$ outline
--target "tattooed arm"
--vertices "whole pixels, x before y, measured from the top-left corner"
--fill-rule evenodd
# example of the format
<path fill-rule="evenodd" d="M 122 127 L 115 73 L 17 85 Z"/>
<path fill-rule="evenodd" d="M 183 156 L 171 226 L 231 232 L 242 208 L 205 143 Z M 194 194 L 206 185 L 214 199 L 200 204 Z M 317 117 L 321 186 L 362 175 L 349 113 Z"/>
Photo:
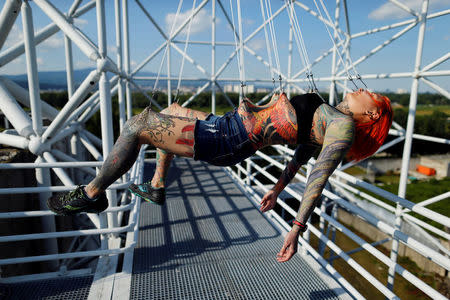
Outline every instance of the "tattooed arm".
<path fill-rule="evenodd" d="M 301 204 L 295 220 L 305 224 L 313 211 L 328 179 L 341 161 L 352 144 L 354 131 L 354 123 L 349 117 L 335 119 L 328 124 L 325 132 L 323 146 L 310 175 L 308 179 Z M 283 247 L 278 254 L 278 262 L 284 262 L 290 259 L 295 253 L 297 249 L 298 238 L 300 231 L 299 226 L 293 225 L 292 230 L 286 235 Z"/>
<path fill-rule="evenodd" d="M 260 202 L 261 208 L 260 207 L 261 212 L 265 212 L 271 209 L 275 206 L 278 196 L 281 192 L 293 178 L 297 173 L 300 167 L 308 161 L 311 157 L 316 149 L 316 146 L 311 144 L 305 145 L 300 144 L 297 148 L 293 157 L 284 170 L 281 175 L 278 181 L 271 190 L 266 193 Z"/>

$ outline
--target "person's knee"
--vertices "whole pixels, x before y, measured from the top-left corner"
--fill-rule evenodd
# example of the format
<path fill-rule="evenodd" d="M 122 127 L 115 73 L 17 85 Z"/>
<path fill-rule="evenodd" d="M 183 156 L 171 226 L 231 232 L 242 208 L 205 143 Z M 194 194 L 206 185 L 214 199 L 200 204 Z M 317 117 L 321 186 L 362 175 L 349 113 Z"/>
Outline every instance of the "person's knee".
<path fill-rule="evenodd" d="M 178 111 L 178 110 L 180 107 L 181 106 L 177 103 L 175 102 L 171 104 L 167 107 L 160 111 L 162 112 L 159 113 L 168 114 L 170 115 L 173 114 Z"/>
<path fill-rule="evenodd" d="M 134 116 L 128 120 L 125 124 L 122 132 L 121 135 L 129 135 L 129 136 L 133 135 L 137 136 L 142 129 L 145 125 L 146 124 L 146 120 L 148 120 L 150 114 L 154 114 L 153 110 L 152 112 L 150 108 L 151 107 L 146 107 L 142 112 L 137 115 Z"/>

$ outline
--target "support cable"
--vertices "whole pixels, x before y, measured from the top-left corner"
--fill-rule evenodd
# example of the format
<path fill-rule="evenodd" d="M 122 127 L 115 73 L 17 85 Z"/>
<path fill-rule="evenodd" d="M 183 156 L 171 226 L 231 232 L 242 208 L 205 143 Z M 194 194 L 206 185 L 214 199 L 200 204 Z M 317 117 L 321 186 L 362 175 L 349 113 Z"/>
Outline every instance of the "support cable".
<path fill-rule="evenodd" d="M 281 66 L 279 58 L 279 54 L 277 45 L 275 32 L 273 22 L 273 14 L 270 2 L 270 0 L 265 0 L 266 6 L 266 12 L 269 19 L 269 27 L 274 55 L 276 66 L 279 72 L 279 78 L 278 78 L 280 82 L 280 93 L 281 91 L 281 84 L 282 78 L 280 74 L 281 74 Z M 272 78 L 274 84 L 274 78 Z"/>
<path fill-rule="evenodd" d="M 181 79 L 183 72 L 184 66 L 187 50 L 188 44 L 190 39 L 191 29 L 193 21 L 193 17 L 192 17 L 189 23 L 186 40 L 185 43 L 183 52 L 181 65 L 179 73 L 178 82 L 177 86 L 175 99 L 174 102 L 178 103 L 179 101 L 179 97 L 178 99 L 180 88 L 181 83 Z M 196 3 L 196 0 L 194 0 L 193 3 L 191 11 L 193 14 Z"/>
<path fill-rule="evenodd" d="M 325 25 L 325 27 L 331 40 L 333 43 L 337 53 L 340 61 L 343 65 L 347 74 L 349 80 L 355 85 L 356 89 L 359 88 L 355 82 L 348 69 L 348 64 L 344 62 L 344 60 L 335 41 L 330 32 L 328 26 Z M 350 66 L 355 74 L 355 78 L 361 82 L 367 90 L 367 86 L 360 75 L 356 69 L 355 65 L 352 60 L 350 54 L 346 50 L 346 59 L 350 62 Z M 321 6 L 325 13 L 330 24 L 333 24 L 333 27 L 335 27 L 334 23 L 331 18 L 325 5 L 322 0 L 320 0 Z M 315 5 L 319 14 L 321 18 L 325 19 L 322 14 L 322 11 L 318 5 L 316 0 L 314 0 Z M 335 28 L 337 38 L 341 44 L 344 44 L 342 38 L 339 33 Z"/>
<path fill-rule="evenodd" d="M 169 39 L 166 42 L 166 47 L 163 54 L 156 79 L 154 85 L 152 92 L 151 99 L 157 100 L 157 97 L 155 98 L 157 91 L 157 87 L 162 69 L 165 59 L 167 55 L 168 49 L 170 46 L 171 41 L 173 37 L 172 34 L 173 36 L 174 29 L 184 0 L 180 0 L 178 5 L 176 14 L 171 27 Z M 151 102 L 150 100 L 150 104 L 151 106 Z M 170 93 L 170 91 L 167 92 Z"/>
<path fill-rule="evenodd" d="M 236 27 L 235 24 L 234 11 L 233 7 L 232 0 L 230 0 L 230 6 L 232 23 L 233 29 L 235 44 L 236 53 L 242 53 L 243 49 L 241 49 L 243 48 L 238 46 L 237 37 Z M 241 87 L 243 98 L 244 94 L 245 80 L 242 68 L 241 62 L 240 55 L 236 55 L 240 80 Z M 242 40 L 242 36 L 239 36 L 239 39 Z"/>
<path fill-rule="evenodd" d="M 286 7 L 287 7 L 290 24 L 294 34 L 295 39 L 301 60 L 303 65 L 306 70 L 306 76 L 309 82 L 310 90 L 314 91 L 318 94 L 318 90 L 316 86 L 314 81 L 308 54 L 306 48 L 300 26 L 298 22 L 298 17 L 295 10 L 293 6 L 293 2 L 290 0 L 285 0 Z"/>
<path fill-rule="evenodd" d="M 260 0 L 261 14 L 263 18 L 264 30 L 266 46 L 269 63 L 269 72 L 272 79 L 273 84 L 273 88 L 275 91 L 275 73 L 273 67 L 272 56 L 270 44 L 266 26 L 267 23 L 263 0 Z"/>

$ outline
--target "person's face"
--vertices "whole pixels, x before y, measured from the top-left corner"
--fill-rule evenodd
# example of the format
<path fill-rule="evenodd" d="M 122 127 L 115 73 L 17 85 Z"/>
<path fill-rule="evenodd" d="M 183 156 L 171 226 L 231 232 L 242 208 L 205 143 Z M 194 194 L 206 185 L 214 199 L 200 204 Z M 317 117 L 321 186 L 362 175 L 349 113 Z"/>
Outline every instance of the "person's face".
<path fill-rule="evenodd" d="M 360 89 L 352 93 L 348 93 L 345 98 L 347 102 L 349 110 L 353 113 L 353 117 L 357 122 L 361 123 L 365 123 L 373 121 L 379 119 L 379 111 L 374 100 L 378 101 L 382 101 L 381 97 L 378 94 L 369 92 L 368 90 Z"/>

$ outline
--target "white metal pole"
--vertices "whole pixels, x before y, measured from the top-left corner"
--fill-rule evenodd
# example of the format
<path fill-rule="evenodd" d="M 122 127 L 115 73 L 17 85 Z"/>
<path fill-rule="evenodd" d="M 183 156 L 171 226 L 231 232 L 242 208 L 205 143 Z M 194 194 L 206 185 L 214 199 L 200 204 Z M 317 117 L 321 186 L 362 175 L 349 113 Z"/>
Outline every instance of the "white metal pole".
<path fill-rule="evenodd" d="M 68 98 L 72 98 L 74 90 L 73 69 L 73 62 L 72 45 L 71 40 L 66 36 L 64 36 L 65 51 L 66 57 L 66 66 L 67 86 Z"/>
<path fill-rule="evenodd" d="M 123 41 L 124 47 L 123 51 L 124 59 L 124 70 L 127 76 L 130 76 L 130 64 L 129 41 L 129 30 L 128 7 L 128 0 L 122 0 L 123 32 L 123 36 L 124 40 Z M 127 119 L 130 119 L 132 116 L 132 97 L 130 83 L 128 79 L 126 82 L 126 99 L 127 115 Z"/>
<path fill-rule="evenodd" d="M 287 83 L 288 81 L 287 90 L 287 96 L 289 100 L 291 97 L 291 89 L 292 87 L 290 83 L 292 74 L 293 48 L 293 29 L 291 26 L 289 29 L 288 54 L 288 76 Z M 272 70 L 270 70 L 271 72 L 272 74 Z"/>
<path fill-rule="evenodd" d="M 106 72 L 101 72 L 99 83 L 100 109 L 102 139 L 103 157 L 106 158 L 113 148 L 114 138 L 112 119 L 111 90 L 109 79 L 107 77 Z M 104 0 L 97 0 L 97 24 L 98 36 L 99 52 L 102 58 L 106 58 L 107 54 L 106 34 L 105 11 L 105 5 Z M 109 190 L 106 192 L 109 202 L 109 206 L 117 206 L 117 195 L 115 191 Z M 117 214 L 108 214 L 108 227 L 112 228 L 117 226 Z"/>
<path fill-rule="evenodd" d="M 49 18 L 72 40 L 89 59 L 96 61 L 100 57 L 99 54 L 93 45 L 91 45 L 88 41 L 73 25 L 69 23 L 66 17 L 60 12 L 50 3 L 46 0 L 33 0 Z"/>
<path fill-rule="evenodd" d="M 167 42 L 167 51 L 166 55 L 167 59 L 167 97 L 168 105 L 169 107 L 172 102 L 172 98 L 171 81 L 171 52 L 172 42 L 172 38 L 171 36 Z"/>
<path fill-rule="evenodd" d="M 3 66 L 14 60 L 25 52 L 24 42 L 20 42 L 15 45 L 3 51 L 0 56 L 0 66 Z M 53 35 L 59 31 L 59 29 L 56 24 L 50 24 L 42 29 L 34 35 L 35 45 L 37 45 Z"/>
<path fill-rule="evenodd" d="M 100 99 L 101 130 L 102 131 L 103 157 L 107 158 L 107 156 L 111 151 L 113 147 L 113 142 L 114 138 L 112 122 L 112 109 L 111 104 L 110 85 L 105 73 L 103 72 L 99 81 Z M 107 194 L 110 206 L 117 206 L 117 200 L 115 192 L 108 190 Z M 117 227 L 116 216 L 109 215 L 109 225 L 113 227 Z"/>
<path fill-rule="evenodd" d="M 32 121 L 28 115 L 16 101 L 4 84 L 0 80 L 0 108 L 1 110 L 12 125 L 16 130 L 18 134 L 24 137 L 28 137 L 34 133 L 32 126 Z"/>
<path fill-rule="evenodd" d="M 1 53 L 0 58 L 0 66 L 3 66 L 12 61 L 16 58 L 23 54 L 25 51 L 23 42 L 21 42 L 13 46 Z M 59 27 L 54 23 L 48 25 L 37 32 L 35 36 L 35 45 L 37 45 L 53 35 L 54 34 L 59 31 Z M 95 3 L 92 2 L 87 4 L 83 7 L 78 10 L 74 15 L 76 17 L 80 16 L 84 14 L 94 7 Z"/>
<path fill-rule="evenodd" d="M 122 50 L 122 22 L 121 18 L 120 9 L 121 9 L 119 0 L 115 0 L 115 12 L 116 34 L 117 61 L 117 64 L 119 73 L 122 73 L 123 69 Z M 126 121 L 126 117 L 124 87 L 124 82 L 122 78 L 120 78 L 117 84 L 118 88 L 118 96 L 119 118 L 119 128 L 121 132 Z"/>
<path fill-rule="evenodd" d="M 38 187 L 46 187 L 51 186 L 50 170 L 45 168 L 36 168 L 35 170 L 36 182 Z M 53 214 L 50 216 L 45 216 L 41 217 L 42 231 L 43 233 L 52 232 L 56 232 L 55 218 Z M 42 242 L 44 242 L 47 254 L 57 254 L 58 250 L 57 239 L 46 239 Z M 48 210 L 46 202 L 49 197 L 53 194 L 50 192 L 41 192 L 39 195 L 40 210 Z M 49 270 L 56 270 L 58 266 L 58 260 L 48 261 Z M 35 162 L 39 163 L 43 162 L 43 159 L 39 156 Z"/>
<path fill-rule="evenodd" d="M 211 44 L 211 111 L 214 115 L 216 112 L 216 86 L 215 82 L 216 78 L 215 79 L 216 73 L 216 0 L 212 0 L 212 32 L 211 39 L 212 43 Z"/>
<path fill-rule="evenodd" d="M 337 29 L 339 25 L 340 5 L 340 0 L 336 0 L 335 18 L 334 29 L 334 35 L 333 39 L 335 40 L 332 58 L 332 64 L 331 68 L 332 68 L 331 72 L 333 78 L 336 74 L 337 64 L 336 58 L 338 49 L 337 42 L 338 33 Z M 329 99 L 329 103 L 330 105 L 334 105 L 336 96 L 335 92 L 336 88 L 336 82 L 337 81 L 333 80 L 330 82 Z M 346 62 L 342 62 L 344 63 L 343 68 L 346 68 L 345 63 Z"/>
<path fill-rule="evenodd" d="M 28 84 L 33 128 L 36 134 L 40 136 L 43 130 L 42 125 L 42 117 L 41 102 L 39 94 L 39 83 L 37 67 L 37 60 L 34 39 L 34 29 L 31 9 L 29 5 L 28 1 L 24 1 L 21 8 L 24 36 L 27 70 Z"/>
<path fill-rule="evenodd" d="M 61 110 L 58 115 L 45 131 L 42 136 L 42 140 L 44 141 L 52 135 L 65 123 L 67 117 L 68 117 L 75 107 L 77 107 L 80 102 L 84 100 L 85 96 L 93 89 L 99 78 L 99 75 L 95 69 L 88 75 L 77 90 Z"/>
<path fill-rule="evenodd" d="M 0 49 L 1 49 L 5 42 L 7 37 L 11 30 L 18 15 L 19 10 L 21 5 L 22 0 L 7 0 L 3 7 L 3 8 L 0 14 Z"/>
<path fill-rule="evenodd" d="M 244 45 L 242 27 L 241 7 L 241 3 L 240 0 L 237 0 L 238 19 L 239 29 L 239 39 L 240 53 L 239 51 L 240 59 L 240 80 L 241 84 L 244 84 L 245 78 L 245 71 L 244 64 L 245 66 L 244 59 Z M 244 96 L 243 92 L 243 88 L 240 88 L 240 102 L 242 101 Z"/>
<path fill-rule="evenodd" d="M 419 31 L 414 70 L 415 75 L 413 78 L 410 96 L 409 110 L 406 133 L 405 134 L 405 142 L 403 151 L 401 173 L 400 178 L 398 195 L 403 198 L 405 198 L 408 173 L 410 159 L 415 117 L 416 110 L 420 68 L 421 64 L 424 40 L 426 25 L 426 17 L 428 9 L 428 0 L 424 0 L 422 4 L 422 10 L 421 10 Z M 396 212 L 395 229 L 401 230 L 403 207 L 397 202 Z M 392 243 L 391 255 L 390 256 L 392 261 L 397 262 L 399 242 L 394 236 Z M 388 273 L 388 286 L 392 291 L 394 283 L 395 268 L 390 266 Z"/>

